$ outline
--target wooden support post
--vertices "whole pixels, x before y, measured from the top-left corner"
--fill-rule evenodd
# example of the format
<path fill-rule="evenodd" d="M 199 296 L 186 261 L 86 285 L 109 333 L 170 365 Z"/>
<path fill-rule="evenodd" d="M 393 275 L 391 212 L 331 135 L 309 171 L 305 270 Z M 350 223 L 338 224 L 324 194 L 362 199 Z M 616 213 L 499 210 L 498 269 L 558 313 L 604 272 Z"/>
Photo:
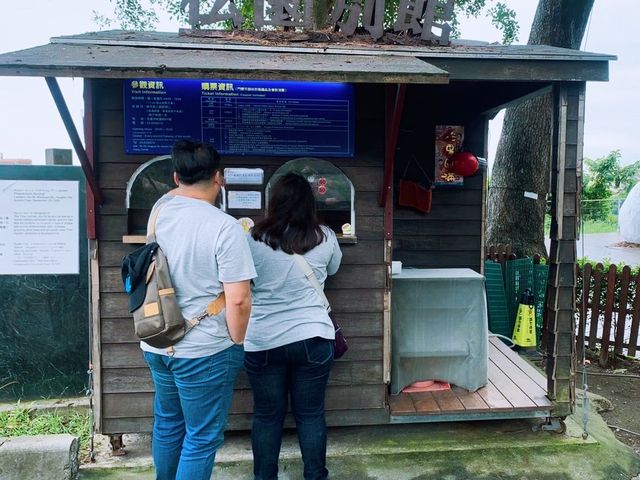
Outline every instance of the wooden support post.
<path fill-rule="evenodd" d="M 483 276 L 485 273 L 485 255 L 487 223 L 487 209 L 488 197 L 489 179 L 488 166 L 482 169 L 483 182 L 482 185 L 482 215 L 481 226 L 480 267 L 480 272 Z M 483 145 L 482 152 L 483 158 L 488 159 L 489 117 L 484 114 L 482 118 L 483 140 Z"/>
<path fill-rule="evenodd" d="M 380 206 L 386 206 L 389 197 L 393 190 L 393 173 L 396 146 L 398 141 L 399 131 L 406 93 L 406 84 L 398 84 L 397 86 L 389 84 L 386 88 L 385 137 L 385 164 L 383 184 L 379 199 Z M 385 239 L 388 235 L 385 224 Z M 388 217 L 385 214 L 385 223 Z"/>
<path fill-rule="evenodd" d="M 391 340 L 391 313 L 392 291 L 391 265 L 393 249 L 392 240 L 385 240 L 384 245 L 384 258 L 386 270 L 386 277 L 384 297 L 383 316 L 383 381 L 386 385 L 391 383 L 391 369 L 392 363 Z"/>
<path fill-rule="evenodd" d="M 91 314 L 90 323 L 91 333 L 90 342 L 91 360 L 89 368 L 92 372 L 92 409 L 94 425 L 94 432 L 102 432 L 102 380 L 101 359 L 102 355 L 101 346 L 100 285 L 98 248 L 98 240 L 89 240 L 89 268 L 91 285 L 90 296 Z"/>
<path fill-rule="evenodd" d="M 383 184 L 379 199 L 379 204 L 384 207 L 384 220 L 383 224 L 385 244 L 384 260 L 386 267 L 386 275 L 383 317 L 384 324 L 383 329 L 383 377 L 385 383 L 390 383 L 391 357 L 391 268 L 393 248 L 392 242 L 393 236 L 393 186 L 395 154 L 406 93 L 406 84 L 393 85 L 389 84 L 386 88 L 385 129 L 385 162 Z"/>
<path fill-rule="evenodd" d="M 95 168 L 94 152 L 93 108 L 93 79 L 84 79 L 84 111 L 83 126 L 87 158 L 92 170 Z M 87 235 L 89 240 L 95 240 L 97 237 L 96 220 L 96 200 L 92 190 L 90 188 L 86 190 L 86 221 Z"/>
<path fill-rule="evenodd" d="M 44 77 L 48 86 L 68 134 L 78 157 L 90 190 L 97 204 L 102 204 L 102 199 L 101 194 L 94 173 L 91 163 L 83 146 L 59 86 L 56 79 L 52 77 Z"/>
<path fill-rule="evenodd" d="M 576 358 L 575 329 L 576 245 L 580 193 L 578 189 L 578 173 L 581 169 L 583 137 L 585 84 L 564 82 L 555 85 L 553 91 L 553 105 L 554 113 L 550 191 L 553 197 L 551 231 L 550 265 L 545 312 L 546 320 L 546 334 L 548 396 L 557 403 L 553 415 L 563 417 L 573 412 L 575 404 L 575 366 Z"/>

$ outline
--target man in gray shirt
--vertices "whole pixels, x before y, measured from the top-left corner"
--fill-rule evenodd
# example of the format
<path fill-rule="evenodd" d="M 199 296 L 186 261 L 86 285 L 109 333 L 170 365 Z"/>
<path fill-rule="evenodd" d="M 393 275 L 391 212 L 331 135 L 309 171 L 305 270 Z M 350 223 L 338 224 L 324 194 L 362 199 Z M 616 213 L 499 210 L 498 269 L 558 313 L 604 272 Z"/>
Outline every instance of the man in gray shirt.
<path fill-rule="evenodd" d="M 211 145 L 182 139 L 173 146 L 172 157 L 175 181 L 178 187 L 160 199 L 153 208 L 163 205 L 156 222 L 156 240 L 166 255 L 176 296 L 184 317 L 189 320 L 201 314 L 209 302 L 223 295 L 226 308 L 217 315 L 207 316 L 180 341 L 168 349 L 157 349 L 141 341 L 145 359 L 150 368 L 155 388 L 153 437 L 152 447 L 157 480 L 210 480 L 217 449 L 221 446 L 235 379 L 244 359 L 242 346 L 251 309 L 250 280 L 256 276 L 251 254 L 242 229 L 236 220 L 213 206 L 224 184 L 218 152 Z"/>

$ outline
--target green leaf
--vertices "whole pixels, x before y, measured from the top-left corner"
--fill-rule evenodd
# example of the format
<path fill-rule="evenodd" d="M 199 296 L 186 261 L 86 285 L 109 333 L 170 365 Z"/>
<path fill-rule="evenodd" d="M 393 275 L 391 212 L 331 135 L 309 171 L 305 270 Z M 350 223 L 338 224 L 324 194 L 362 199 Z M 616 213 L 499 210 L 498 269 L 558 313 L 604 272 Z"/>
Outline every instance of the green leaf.
<path fill-rule="evenodd" d="M 491 16 L 492 24 L 501 31 L 503 35 L 502 42 L 503 44 L 508 45 L 519 39 L 518 38 L 519 26 L 516 20 L 516 14 L 515 10 L 509 8 L 502 2 L 498 2 L 495 7 L 489 9 L 488 13 Z"/>
<path fill-rule="evenodd" d="M 114 24 L 118 24 L 120 28 L 127 30 L 151 30 L 157 27 L 159 19 L 159 10 L 169 14 L 170 19 L 178 21 L 182 25 L 188 25 L 188 13 L 180 9 L 181 0 L 109 0 L 113 7 L 113 17 L 93 11 L 93 20 L 101 28 L 110 27 Z M 494 0 L 457 0 L 451 22 L 452 32 L 452 38 L 458 38 L 460 34 L 458 16 L 463 15 L 476 18 L 483 13 L 491 18 L 492 24 L 503 34 L 503 43 L 508 44 L 516 40 L 519 29 L 514 10 L 508 8 L 505 3 Z M 255 29 L 254 18 L 254 0 L 235 0 L 244 18 L 242 29 Z M 386 0 L 385 5 L 384 28 L 388 29 L 392 28 L 397 16 L 400 0 Z M 201 0 L 200 8 L 201 12 L 209 12 L 215 0 Z M 231 22 L 221 22 L 213 28 L 219 28 L 232 29 Z"/>

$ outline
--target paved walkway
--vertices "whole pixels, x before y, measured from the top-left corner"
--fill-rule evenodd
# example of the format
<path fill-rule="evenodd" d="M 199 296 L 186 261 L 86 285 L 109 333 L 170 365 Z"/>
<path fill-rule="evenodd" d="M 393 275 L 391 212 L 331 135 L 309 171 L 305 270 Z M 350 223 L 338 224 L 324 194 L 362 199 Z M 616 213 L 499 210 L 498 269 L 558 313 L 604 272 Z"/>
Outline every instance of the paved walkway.
<path fill-rule="evenodd" d="M 601 261 L 608 260 L 615 263 L 624 263 L 631 266 L 640 266 L 640 248 L 631 248 L 615 247 L 614 245 L 623 241 L 620 237 L 618 233 L 603 233 L 599 234 L 588 234 L 584 235 L 578 240 L 577 247 L 577 252 L 578 258 L 586 257 L 592 260 Z M 547 249 L 549 246 L 549 240 L 546 241 Z"/>
<path fill-rule="evenodd" d="M 537 421 L 519 420 L 371 426 L 367 427 L 332 428 L 329 432 L 328 465 L 333 480 L 629 480 L 640 473 L 640 458 L 633 450 L 617 441 L 600 416 L 590 409 L 588 425 L 589 436 L 584 440 L 581 411 L 567 419 L 567 430 L 565 435 L 532 430 Z M 148 435 L 125 435 L 127 455 L 120 457 L 110 457 L 105 436 L 98 441 L 96 463 L 82 466 L 80 478 L 86 480 L 153 480 L 155 476 L 152 465 Z M 248 432 L 228 432 L 224 447 L 218 452 L 213 480 L 252 480 L 252 456 Z M 295 435 L 289 431 L 284 439 L 281 455 L 279 480 L 298 480 L 303 478 L 302 465 Z"/>

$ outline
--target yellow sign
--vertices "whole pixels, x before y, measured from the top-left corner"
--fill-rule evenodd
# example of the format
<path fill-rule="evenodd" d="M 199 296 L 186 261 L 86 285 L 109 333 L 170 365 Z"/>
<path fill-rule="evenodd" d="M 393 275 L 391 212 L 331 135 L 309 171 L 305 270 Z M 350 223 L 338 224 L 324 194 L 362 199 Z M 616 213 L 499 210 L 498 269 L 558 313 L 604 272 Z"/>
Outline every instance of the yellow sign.
<path fill-rule="evenodd" d="M 512 338 L 513 342 L 520 347 L 535 347 L 537 344 L 536 340 L 535 317 L 535 309 L 534 305 L 519 304 L 518 310 Z"/>

